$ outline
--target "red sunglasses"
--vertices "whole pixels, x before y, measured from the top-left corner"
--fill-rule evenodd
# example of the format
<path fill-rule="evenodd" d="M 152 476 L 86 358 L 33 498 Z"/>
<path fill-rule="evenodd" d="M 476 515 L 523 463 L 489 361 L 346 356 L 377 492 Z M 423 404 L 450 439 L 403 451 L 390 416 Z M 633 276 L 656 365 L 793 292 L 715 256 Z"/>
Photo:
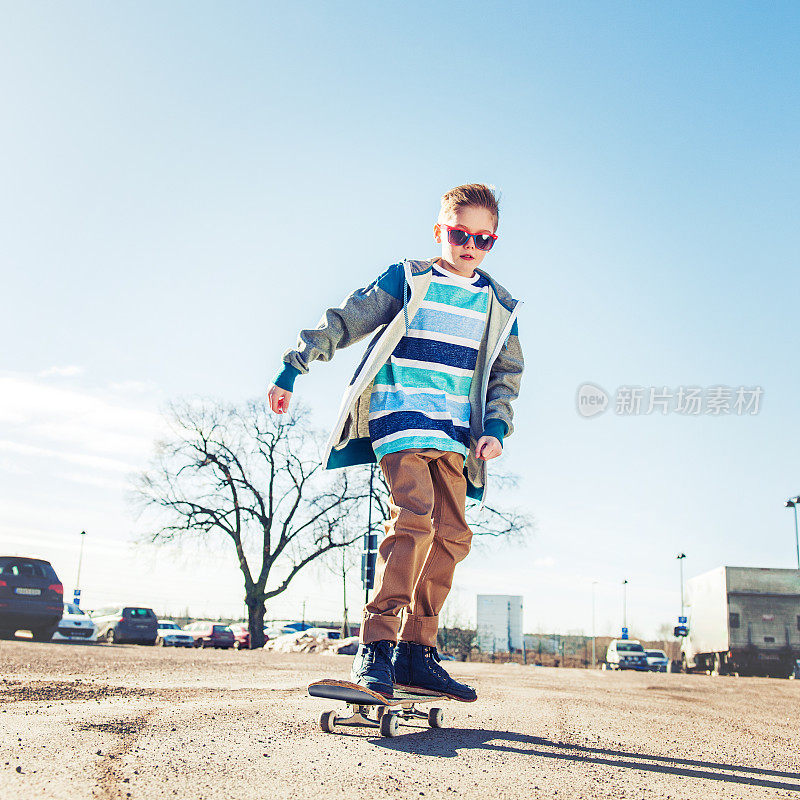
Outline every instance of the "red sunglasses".
<path fill-rule="evenodd" d="M 496 234 L 472 234 L 460 228 L 453 227 L 440 223 L 441 227 L 446 228 L 448 241 L 451 245 L 458 246 L 465 246 L 471 237 L 474 241 L 475 247 L 482 251 L 489 251 L 493 247 L 494 243 L 498 238 Z"/>

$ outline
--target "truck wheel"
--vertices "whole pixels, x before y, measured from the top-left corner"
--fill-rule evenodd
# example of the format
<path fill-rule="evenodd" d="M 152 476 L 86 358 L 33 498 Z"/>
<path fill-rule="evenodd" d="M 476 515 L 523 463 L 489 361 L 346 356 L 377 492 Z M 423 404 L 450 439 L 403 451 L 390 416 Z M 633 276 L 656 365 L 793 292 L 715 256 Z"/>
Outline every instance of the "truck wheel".
<path fill-rule="evenodd" d="M 712 667 L 711 672 L 712 675 L 717 676 L 724 675 L 725 673 L 724 663 L 720 654 L 721 653 L 715 653 L 713 657 Z"/>

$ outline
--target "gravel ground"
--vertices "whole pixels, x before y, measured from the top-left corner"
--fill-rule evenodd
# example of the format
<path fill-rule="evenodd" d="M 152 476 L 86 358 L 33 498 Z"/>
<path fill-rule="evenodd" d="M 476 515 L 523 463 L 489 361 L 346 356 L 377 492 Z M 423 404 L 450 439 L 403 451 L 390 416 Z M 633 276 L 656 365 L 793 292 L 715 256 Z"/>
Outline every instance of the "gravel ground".
<path fill-rule="evenodd" d="M 456 798 L 723 798 L 800 797 L 800 681 L 659 674 L 640 674 L 469 663 L 447 663 L 448 670 L 476 686 L 480 699 L 474 704 L 444 703 L 446 729 L 432 730 L 422 721 L 389 740 L 366 728 L 347 728 L 343 734 L 324 734 L 318 727 L 319 714 L 337 703 L 308 697 L 304 688 L 315 679 L 346 676 L 351 658 L 319 655 L 290 655 L 253 651 L 177 650 L 126 645 L 41 644 L 18 640 L 0 643 L 0 796 L 5 800 L 40 798 L 270 798 Z"/>

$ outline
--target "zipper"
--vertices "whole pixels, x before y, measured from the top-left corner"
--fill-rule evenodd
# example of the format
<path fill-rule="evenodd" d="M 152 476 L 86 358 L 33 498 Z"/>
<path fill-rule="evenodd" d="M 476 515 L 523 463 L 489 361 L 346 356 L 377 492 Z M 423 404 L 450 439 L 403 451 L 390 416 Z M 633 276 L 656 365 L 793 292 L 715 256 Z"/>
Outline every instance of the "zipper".
<path fill-rule="evenodd" d="M 351 384 L 342 399 L 337 420 L 328 439 L 323 462 L 327 464 L 334 443 L 338 438 L 347 416 L 352 400 L 357 396 L 353 389 L 356 384 Z M 414 299 L 413 288 L 413 277 L 409 260 L 404 260 L 403 264 L 405 280 L 403 291 L 403 302 L 404 320 L 407 334 L 409 324 L 407 306 L 407 302 Z M 380 339 L 375 344 L 373 351 L 361 367 L 361 374 L 367 372 L 375 358 L 375 353 L 378 349 Z"/>
<path fill-rule="evenodd" d="M 488 389 L 488 384 L 492 366 L 509 335 L 518 314 L 519 308 L 524 302 L 520 300 L 516 304 L 499 338 L 491 357 L 487 361 L 487 365 L 481 393 L 482 415 L 482 430 L 485 423 L 485 414 L 486 396 Z M 488 488 L 488 468 L 485 461 L 483 462 L 484 472 L 484 482 L 482 499 L 478 509 L 479 513 L 485 507 Z"/>

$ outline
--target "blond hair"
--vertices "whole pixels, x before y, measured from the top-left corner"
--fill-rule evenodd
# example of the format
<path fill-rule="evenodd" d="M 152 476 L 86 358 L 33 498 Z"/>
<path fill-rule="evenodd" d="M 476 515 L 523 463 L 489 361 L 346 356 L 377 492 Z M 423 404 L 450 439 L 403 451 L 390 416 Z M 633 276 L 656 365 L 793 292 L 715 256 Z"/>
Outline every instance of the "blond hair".
<path fill-rule="evenodd" d="M 445 193 L 441 199 L 441 208 L 439 214 L 440 222 L 447 213 L 454 212 L 466 207 L 477 207 L 486 209 L 491 213 L 494 219 L 494 228 L 496 232 L 499 222 L 499 199 L 492 187 L 482 184 L 468 184 L 456 187 Z"/>

